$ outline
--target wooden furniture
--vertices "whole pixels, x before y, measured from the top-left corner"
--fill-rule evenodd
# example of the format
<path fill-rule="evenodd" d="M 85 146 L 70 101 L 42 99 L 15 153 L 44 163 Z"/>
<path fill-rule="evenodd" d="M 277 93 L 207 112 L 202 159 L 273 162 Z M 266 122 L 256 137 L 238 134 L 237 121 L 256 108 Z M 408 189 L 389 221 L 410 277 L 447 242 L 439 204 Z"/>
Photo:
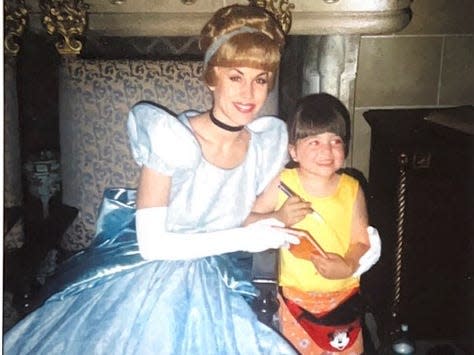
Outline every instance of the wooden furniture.
<path fill-rule="evenodd" d="M 386 334 L 394 328 L 394 321 L 407 323 L 413 336 L 419 339 L 447 339 L 462 344 L 470 342 L 474 322 L 472 303 L 474 287 L 473 273 L 474 195 L 474 106 L 441 109 L 387 110 L 372 110 L 363 114 L 372 130 L 369 188 L 369 211 L 371 223 L 378 228 L 383 241 L 382 256 L 378 264 L 363 278 L 363 287 L 369 295 L 381 320 L 379 325 Z M 404 163 L 400 164 L 402 154 L 406 157 Z M 401 253 L 396 249 L 401 246 Z"/>

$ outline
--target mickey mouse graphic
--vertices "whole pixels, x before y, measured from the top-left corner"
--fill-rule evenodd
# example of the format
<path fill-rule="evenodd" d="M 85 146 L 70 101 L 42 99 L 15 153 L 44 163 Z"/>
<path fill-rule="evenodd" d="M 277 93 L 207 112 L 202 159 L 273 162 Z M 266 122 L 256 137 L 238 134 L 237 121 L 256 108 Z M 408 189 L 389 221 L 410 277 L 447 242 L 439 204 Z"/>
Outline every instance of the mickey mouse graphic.
<path fill-rule="evenodd" d="M 330 345 L 335 349 L 339 351 L 341 351 L 345 349 L 348 345 L 350 341 L 350 338 L 349 333 L 354 329 L 351 327 L 344 329 L 339 329 L 334 332 L 328 334 L 329 342 Z"/>

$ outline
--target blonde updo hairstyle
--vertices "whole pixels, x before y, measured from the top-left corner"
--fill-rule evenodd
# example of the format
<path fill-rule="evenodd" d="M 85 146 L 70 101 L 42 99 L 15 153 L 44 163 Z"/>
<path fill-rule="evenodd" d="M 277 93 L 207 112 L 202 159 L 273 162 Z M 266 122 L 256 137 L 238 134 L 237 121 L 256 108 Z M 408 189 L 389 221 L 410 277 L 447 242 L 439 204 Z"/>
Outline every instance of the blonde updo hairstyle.
<path fill-rule="evenodd" d="M 216 82 L 214 67 L 218 66 L 225 67 L 249 67 L 267 71 L 273 74 L 269 83 L 269 91 L 273 87 L 275 76 L 279 66 L 281 54 L 285 41 L 285 36 L 280 26 L 271 13 L 262 8 L 242 5 L 232 5 L 219 9 L 202 29 L 199 45 L 202 51 L 206 52 L 210 46 L 222 36 L 245 26 L 258 31 L 239 33 L 225 40 L 205 65 L 203 75 L 205 83 L 210 86 L 214 86 Z"/>

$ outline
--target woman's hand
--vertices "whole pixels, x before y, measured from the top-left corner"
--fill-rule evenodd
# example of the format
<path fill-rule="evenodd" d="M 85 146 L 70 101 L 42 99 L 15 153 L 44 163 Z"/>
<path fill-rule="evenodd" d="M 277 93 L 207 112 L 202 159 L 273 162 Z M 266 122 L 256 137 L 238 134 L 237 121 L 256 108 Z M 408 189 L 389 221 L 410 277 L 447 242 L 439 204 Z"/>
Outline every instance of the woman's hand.
<path fill-rule="evenodd" d="M 349 277 L 353 274 L 356 269 L 356 263 L 351 259 L 346 259 L 337 254 L 331 253 L 326 253 L 327 257 L 322 256 L 313 254 L 311 257 L 313 264 L 317 270 L 321 275 L 327 279 L 344 279 Z"/>
<path fill-rule="evenodd" d="M 267 218 L 251 224 L 242 229 L 244 232 L 241 237 L 243 250 L 250 252 L 258 252 L 270 249 L 277 249 L 283 247 L 289 247 L 289 245 L 298 244 L 300 243 L 300 239 L 304 234 L 304 232 L 299 231 L 288 228 L 284 228 L 283 222 L 273 218 Z"/>
<path fill-rule="evenodd" d="M 301 200 L 298 196 L 293 196 L 288 198 L 280 208 L 275 213 L 275 218 L 276 218 L 285 224 L 285 226 L 291 226 L 302 220 L 306 215 L 312 213 L 311 203 Z"/>

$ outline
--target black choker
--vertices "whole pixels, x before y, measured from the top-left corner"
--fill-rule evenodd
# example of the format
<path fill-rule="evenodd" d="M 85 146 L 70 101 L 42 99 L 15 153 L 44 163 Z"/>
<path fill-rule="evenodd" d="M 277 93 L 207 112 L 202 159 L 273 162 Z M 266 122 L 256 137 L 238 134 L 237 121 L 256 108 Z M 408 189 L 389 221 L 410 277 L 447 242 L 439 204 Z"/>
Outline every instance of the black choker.
<path fill-rule="evenodd" d="M 231 126 L 224 123 L 216 118 L 213 113 L 213 112 L 212 108 L 209 113 L 211 121 L 217 126 L 225 130 L 232 132 L 236 132 L 240 131 L 245 127 L 243 126 Z"/>

